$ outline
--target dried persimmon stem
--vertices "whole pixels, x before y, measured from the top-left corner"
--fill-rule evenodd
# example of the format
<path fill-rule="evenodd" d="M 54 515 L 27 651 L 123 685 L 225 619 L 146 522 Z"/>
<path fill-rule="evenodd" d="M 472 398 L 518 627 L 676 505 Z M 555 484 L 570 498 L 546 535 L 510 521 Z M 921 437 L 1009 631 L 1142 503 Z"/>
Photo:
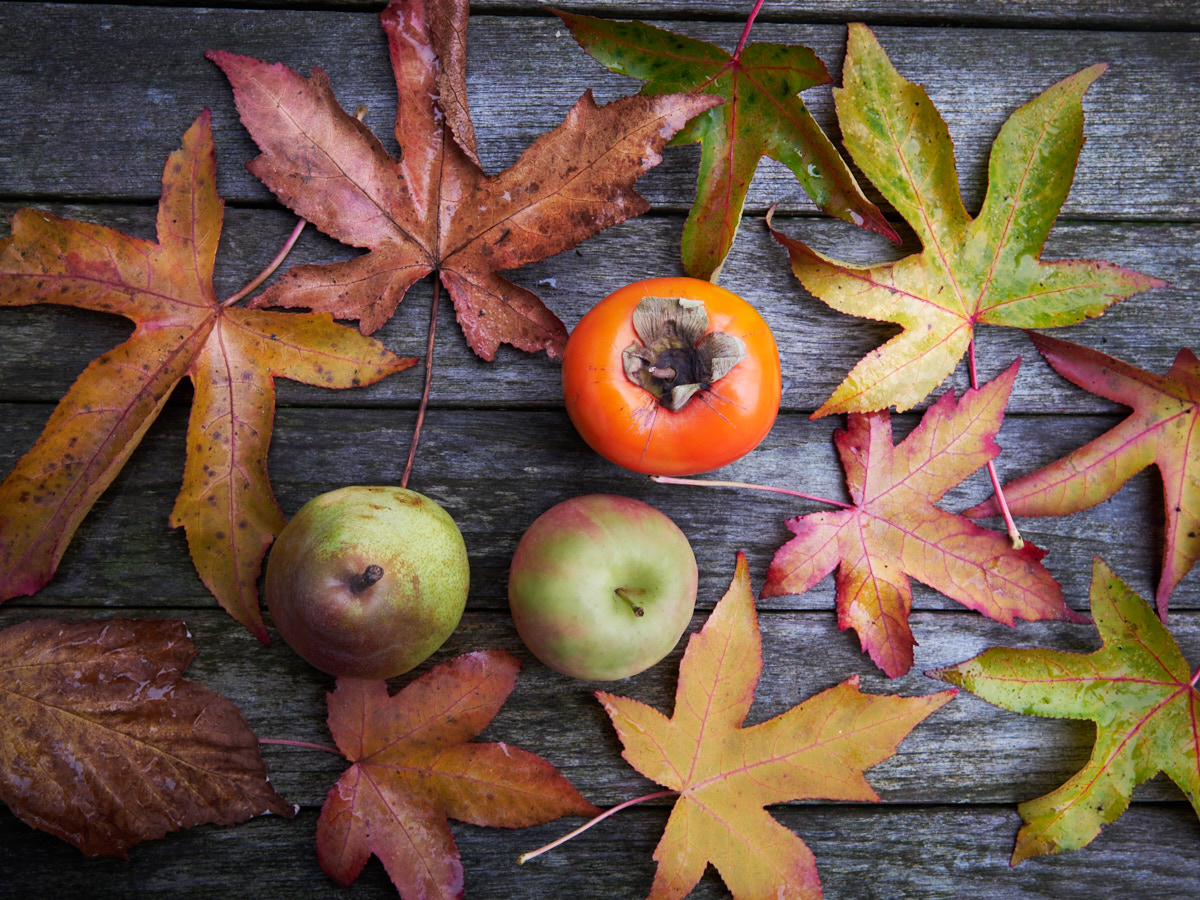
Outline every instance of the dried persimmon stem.
<path fill-rule="evenodd" d="M 743 482 L 681 478 L 670 476 L 650 476 L 653 481 L 666 484 L 689 485 L 708 487 L 722 487 L 746 489 L 784 494 L 845 509 L 852 509 L 852 505 L 839 501 L 784 488 Z"/>
<path fill-rule="evenodd" d="M 425 380 L 406 464 L 401 479 L 401 487 L 406 489 L 411 474 L 431 390 L 434 346 L 441 285 L 439 276 L 435 273 L 433 282 L 432 299 L 425 362 Z"/>
<path fill-rule="evenodd" d="M 340 751 L 335 748 L 324 745 L 309 742 L 283 739 L 276 739 L 260 738 L 258 743 L 298 747 L 300 748 L 320 750 L 326 752 L 341 755 Z"/>
<path fill-rule="evenodd" d="M 749 16 L 736 49 L 733 55 L 735 59 L 738 59 L 746 44 L 754 21 L 765 0 L 757 0 Z"/>
<path fill-rule="evenodd" d="M 989 460 L 986 465 L 992 484 L 994 493 L 1006 525 L 1011 544 L 1016 551 L 1024 548 L 1024 542 L 1006 501 L 993 460 Z M 976 390 L 979 386 L 976 364 L 974 337 L 969 343 L 968 361 L 971 387 Z"/>
<path fill-rule="evenodd" d="M 521 855 L 518 859 L 518 864 L 522 864 L 557 847 L 573 838 L 612 815 L 630 806 L 643 802 L 670 796 L 677 796 L 679 792 L 672 790 L 667 790 L 646 795 L 629 800 L 607 810 L 574 830 L 554 841 L 536 850 Z"/>
<path fill-rule="evenodd" d="M 222 307 L 229 306 L 237 302 L 252 292 L 266 280 L 283 262 L 298 239 L 306 223 L 306 219 L 300 218 L 284 245 L 276 256 L 258 276 L 244 287 L 221 303 Z"/>

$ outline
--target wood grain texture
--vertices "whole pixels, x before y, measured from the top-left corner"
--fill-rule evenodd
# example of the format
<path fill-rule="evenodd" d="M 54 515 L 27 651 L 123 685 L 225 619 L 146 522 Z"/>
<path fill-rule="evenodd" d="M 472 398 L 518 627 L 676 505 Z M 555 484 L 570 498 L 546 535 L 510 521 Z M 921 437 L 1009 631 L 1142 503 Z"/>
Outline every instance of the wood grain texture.
<path fill-rule="evenodd" d="M 1200 202 L 1195 124 L 1200 118 L 1200 3 L 1103 0 L 770 0 L 751 39 L 812 45 L 839 81 L 847 21 L 868 20 L 903 75 L 924 84 L 950 124 L 968 211 L 981 203 L 989 144 L 1007 115 L 1053 82 L 1099 60 L 1111 67 L 1085 98 L 1087 142 L 1070 196 L 1044 258 L 1102 257 L 1168 279 L 1172 286 L 1130 299 L 1095 320 L 1053 333 L 1162 373 L 1182 345 L 1200 350 Z M 234 293 L 276 253 L 295 221 L 243 167 L 255 150 L 237 119 L 227 82 L 201 53 L 215 47 L 327 71 L 344 107 L 368 106 L 367 124 L 390 145 L 394 90 L 374 0 L 218 2 L 206 6 L 0 3 L 0 219 L 27 205 L 151 238 L 163 163 L 201 108 L 212 108 L 226 218 L 215 280 L 220 297 Z M 785 496 L 659 485 L 603 461 L 576 436 L 561 406 L 558 363 L 503 348 L 492 365 L 471 354 L 445 303 L 440 317 L 431 409 L 411 485 L 442 503 L 463 528 L 473 570 L 467 615 L 448 643 L 418 671 L 459 653 L 497 646 L 526 663 L 511 699 L 481 737 L 524 746 L 557 764 L 591 801 L 608 806 L 652 789 L 620 756 L 620 745 L 589 684 L 554 673 L 524 651 L 506 609 L 508 561 L 524 528 L 549 505 L 579 493 L 606 490 L 646 500 L 673 517 L 694 544 L 701 576 L 695 631 L 727 586 L 738 548 L 747 552 L 756 589 L 776 548 L 790 537 L 784 520 L 820 507 Z M 1019 821 L 1015 804 L 1054 789 L 1085 763 L 1094 737 L 1091 724 L 1013 715 L 964 693 L 912 732 L 895 757 L 867 772 L 882 804 L 793 803 L 771 809 L 815 851 L 827 898 L 1192 898 L 1200 875 L 1200 821 L 1177 789 L 1160 777 L 1138 788 L 1132 808 L 1085 850 L 1007 865 Z M 221 611 L 195 575 L 182 532 L 166 525 L 181 480 L 190 388 L 183 387 L 81 527 L 52 583 L 36 595 L 0 605 L 0 628 L 32 617 L 183 616 L 200 650 L 187 675 L 232 698 L 261 737 L 329 743 L 324 697 L 334 680 L 306 665 L 277 637 L 265 648 Z M 917 248 L 909 231 L 903 248 L 818 216 L 789 173 L 771 162 L 760 168 L 722 283 L 759 307 L 777 335 L 785 374 L 783 413 L 762 446 L 718 474 L 843 499 L 844 482 L 831 437 L 841 418 L 808 420 L 857 359 L 889 337 L 889 328 L 835 313 L 804 292 L 760 220 L 770 203 L 781 206 L 776 225 L 821 250 L 859 264 L 894 259 Z M 332 753 L 265 746 L 272 783 L 302 811 L 295 821 L 267 816 L 235 828 L 198 828 L 137 847 L 129 864 L 89 859 L 0 809 L 0 896 L 259 896 L 348 897 L 318 870 L 313 836 L 319 805 L 345 764 Z M 915 668 L 889 682 L 836 625 L 832 578 L 811 590 L 759 604 L 766 666 L 750 721 L 761 721 L 856 673 L 867 691 L 925 694 L 943 687 L 921 674 L 999 645 L 1088 652 L 1099 644 L 1092 627 L 1053 623 L 996 624 L 914 583 Z M 469 36 L 469 89 L 481 156 L 489 172 L 508 166 L 590 86 L 604 102 L 637 89 L 590 60 L 537 0 L 475 0 Z M 398 483 L 420 392 L 419 368 L 363 390 L 327 392 L 282 381 L 268 471 L 286 515 L 316 494 L 345 484 Z M 466 867 L 466 898 L 640 898 L 648 892 L 667 805 L 632 809 L 552 854 L 519 868 L 515 856 L 564 833 L 570 821 L 513 832 L 453 825 Z M 678 240 L 695 185 L 696 147 L 681 147 L 639 184 L 654 210 L 549 260 L 510 273 L 572 326 L 597 299 L 632 279 L 679 273 Z M 0 309 L 0 473 L 11 470 L 84 365 L 130 333 L 124 321 L 68 308 Z M 1162 483 L 1151 469 L 1101 506 L 1069 517 L 1021 521 L 1074 608 L 1086 610 L 1092 557 L 1099 554 L 1144 598 L 1154 594 L 1162 542 Z M 1057 378 L 1019 331 L 981 330 L 978 361 L 984 379 L 1025 358 L 1000 441 L 1002 478 L 1029 472 L 1112 427 L 1124 411 Z M 561 5 L 593 15 L 642 18 L 732 48 L 749 0 L 592 0 Z M 400 355 L 424 355 L 428 281 L 376 335 Z M 1200 576 L 1192 572 L 1172 597 L 1170 626 L 1191 662 L 1200 663 Z M 608 688 L 670 712 L 681 645 L 660 666 Z M 308 228 L 288 263 L 336 261 L 355 253 Z M 987 476 L 977 472 L 940 504 L 954 512 L 989 494 Z M 397 896 L 375 860 L 351 889 L 358 898 Z M 804 94 L 817 119 L 837 137 L 828 87 Z M 712 869 L 692 897 L 729 896 Z M 920 419 L 917 413 L 894 417 L 898 440 Z M 943 389 L 968 384 L 962 365 Z"/>

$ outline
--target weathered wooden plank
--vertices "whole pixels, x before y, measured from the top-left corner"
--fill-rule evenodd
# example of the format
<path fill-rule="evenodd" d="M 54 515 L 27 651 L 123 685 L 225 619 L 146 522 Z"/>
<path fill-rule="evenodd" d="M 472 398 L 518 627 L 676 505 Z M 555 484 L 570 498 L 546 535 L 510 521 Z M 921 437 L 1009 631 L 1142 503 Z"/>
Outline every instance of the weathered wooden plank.
<path fill-rule="evenodd" d="M 265 203 L 269 194 L 240 168 L 254 149 L 238 123 L 224 77 L 200 55 L 212 46 L 283 61 L 302 71 L 323 65 L 345 107 L 369 106 L 368 125 L 384 136 L 390 131 L 395 91 L 375 15 L 353 12 L 158 9 L 142 7 L 6 4 L 2 12 L 9 47 L 0 81 L 0 126 L 4 134 L 0 196 L 152 198 L 158 194 L 159 166 L 200 108 L 213 108 L 224 194 L 230 200 Z M 967 206 L 979 206 L 988 145 L 1006 115 L 1050 84 L 1098 60 L 1113 66 L 1087 96 L 1088 139 L 1065 215 L 1150 220 L 1195 219 L 1200 201 L 1187 187 L 1194 179 L 1194 156 L 1190 151 L 1190 123 L 1200 119 L 1200 34 L 1001 29 L 941 28 L 881 27 L 878 34 L 902 71 L 925 86 L 946 117 L 957 146 Z M 508 165 L 539 134 L 557 123 L 580 92 L 594 85 L 601 100 L 629 93 L 636 83 L 607 73 L 581 52 L 558 21 L 547 17 L 474 17 L 470 34 L 472 100 L 482 159 L 491 170 Z M 697 148 L 678 150 L 643 183 L 648 198 L 661 208 L 683 209 L 693 192 Z M 762 24 L 755 39 L 811 44 L 838 78 L 846 33 L 842 26 Z M 784 210 L 812 210 L 789 172 L 765 165 L 750 192 L 751 209 L 779 201 Z M 680 22 L 677 29 L 732 47 L 741 31 L 737 22 Z M 810 91 L 812 110 L 824 127 L 833 125 L 828 89 Z M 147 166 L 113 165 L 113 160 L 145 159 Z M 139 128 L 119 127 L 136 109 Z M 520 91 L 495 90 L 496 85 L 520 85 Z M 77 104 L 90 110 L 87 118 L 76 115 Z"/>
<path fill-rule="evenodd" d="M 868 777 L 886 805 L 935 804 L 1013 805 L 1053 790 L 1084 765 L 1091 752 L 1095 729 L 1088 723 L 1023 716 L 995 708 L 964 692 L 912 731 L 892 758 L 871 769 Z M 553 672 L 525 651 L 507 613 L 469 612 L 445 646 L 414 675 L 454 655 L 481 649 L 504 649 L 517 655 L 525 664 L 512 696 L 480 738 L 519 745 L 553 762 L 591 801 L 609 806 L 654 790 L 651 784 L 621 759 L 619 741 L 592 691 L 601 688 L 642 701 L 670 715 L 683 641 L 664 661 L 641 674 L 619 682 L 584 682 Z M 961 662 L 992 646 L 1040 647 L 1087 653 L 1099 645 L 1092 626 L 1037 623 L 1011 629 L 969 613 L 916 613 L 912 619 L 919 645 L 912 673 L 889 681 L 860 653 L 854 635 L 838 633 L 833 613 L 761 612 L 764 668 L 748 723 L 763 721 L 857 673 L 863 690 L 877 694 L 924 695 L 946 687 L 924 676 L 926 670 Z M 126 610 L 121 615 L 182 615 L 200 650 L 187 675 L 234 700 L 260 738 L 298 740 L 330 745 L 324 697 L 335 681 L 307 665 L 277 638 L 266 648 L 219 610 Z M 263 747 L 273 784 L 289 802 L 317 806 L 347 764 L 336 755 L 306 749 L 273 745 Z M 88 619 L 113 615 L 110 609 L 35 610 L 8 604 L 0 610 L 0 628 L 31 617 Z M 1171 628 L 1188 659 L 1200 660 L 1200 615 L 1189 610 L 1172 616 Z M 1162 776 L 1136 789 L 1135 803 L 1182 802 L 1181 792 Z M 705 618 L 698 613 L 688 631 L 700 628 Z M 393 680 L 396 690 L 410 677 Z"/>
<path fill-rule="evenodd" d="M 723 590 L 735 549 L 745 549 L 759 581 L 776 549 L 791 537 L 784 524 L 790 516 L 817 511 L 818 505 L 773 494 L 660 485 L 605 461 L 583 444 L 562 412 L 489 413 L 440 409 L 429 414 L 410 487 L 432 496 L 454 515 L 467 541 L 474 576 L 471 599 L 474 609 L 504 608 L 507 565 L 521 533 L 544 509 L 573 495 L 609 491 L 645 499 L 672 517 L 692 540 L 710 603 Z M 178 407 L 165 413 L 78 531 L 54 581 L 36 596 L 39 603 L 74 603 L 84 600 L 120 605 L 137 596 L 182 595 L 210 604 L 189 563 L 183 532 L 166 528 L 183 468 L 185 411 Z M 276 495 L 287 516 L 316 494 L 345 484 L 398 483 L 409 441 L 412 415 L 376 410 L 291 409 L 279 411 L 268 464 Z M 1161 559 L 1161 486 L 1150 471 L 1136 477 L 1110 501 L 1073 516 L 1024 520 L 1025 537 L 1052 553 L 1045 563 L 1061 582 L 1070 605 L 1085 608 L 1092 557 L 1100 553 L 1143 596 L 1152 596 Z M 785 415 L 757 451 L 712 476 L 792 488 L 836 499 L 845 497 L 843 474 L 830 439 L 836 422 Z M 1067 417 L 1011 419 L 999 438 L 1007 449 L 997 462 L 1003 478 L 1022 474 L 1055 459 L 1109 427 L 1115 420 Z M 0 406 L 0 471 L 7 472 L 21 452 L 33 443 L 48 411 L 42 406 Z M 947 495 L 943 507 L 960 511 L 988 496 L 991 486 L 982 470 Z M 771 602 L 784 608 L 828 608 L 833 599 L 830 579 L 801 597 Z M 1200 606 L 1195 572 L 1176 592 L 1173 609 Z M 955 609 L 957 604 L 916 585 L 916 608 Z M 897 419 L 897 440 L 916 420 L 912 415 Z"/>
<path fill-rule="evenodd" d="M 1172 286 L 1133 297 L 1094 320 L 1055 332 L 1058 336 L 1095 347 L 1151 371 L 1166 372 L 1180 346 L 1200 349 L 1200 317 L 1174 315 L 1200 293 L 1200 226 L 1064 222 L 1053 230 L 1045 251 L 1045 259 L 1102 258 L 1165 278 Z M 747 299 L 766 317 L 776 335 L 785 382 L 783 409 L 809 413 L 824 401 L 860 358 L 894 334 L 894 327 L 842 315 L 812 298 L 790 271 L 787 254 L 768 234 L 760 218 L 747 216 L 720 282 Z M 676 216 L 647 216 L 609 230 L 564 254 L 510 273 L 510 278 L 539 293 L 570 328 L 600 298 L 631 280 L 680 273 L 678 242 L 683 222 Z M 29 307 L 0 310 L 0 400 L 53 402 L 63 395 L 88 362 L 125 338 L 132 327 L 123 320 L 73 309 Z M 466 345 L 447 300 L 442 303 L 431 402 L 445 407 L 536 406 L 557 408 L 562 404 L 558 362 L 505 348 L 494 363 L 481 362 Z M 1121 408 L 1074 387 L 1052 372 L 1019 330 L 984 327 L 979 330 L 978 360 L 983 377 L 992 377 L 1020 355 L 1025 360 L 1010 406 L 1010 413 L 1116 412 Z M 216 284 L 220 297 L 233 293 L 273 257 L 295 221 L 286 210 L 229 209 Z M 777 227 L 823 251 L 859 264 L 888 261 L 916 250 L 912 244 L 897 249 L 884 240 L 830 219 L 777 219 Z M 280 404 L 416 407 L 423 375 L 415 368 L 365 389 L 336 392 L 279 382 Z M 414 287 L 394 318 L 375 335 L 400 355 L 425 357 L 429 281 Z M 50 204 L 49 212 L 102 224 L 148 239 L 154 238 L 154 208 Z M 356 252 L 309 229 L 289 258 L 291 264 L 349 259 Z M 964 390 L 968 385 L 965 362 L 943 389 Z M 11 215 L 18 205 L 0 203 L 0 215 Z"/>

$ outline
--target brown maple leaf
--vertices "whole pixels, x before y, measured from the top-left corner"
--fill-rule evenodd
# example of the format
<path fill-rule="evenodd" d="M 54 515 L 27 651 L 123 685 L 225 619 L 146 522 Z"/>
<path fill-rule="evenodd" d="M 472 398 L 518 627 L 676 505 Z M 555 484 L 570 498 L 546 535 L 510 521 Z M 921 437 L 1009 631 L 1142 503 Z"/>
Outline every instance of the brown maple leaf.
<path fill-rule="evenodd" d="M 290 817 L 296 811 L 270 787 L 257 739 L 232 701 L 181 676 L 196 652 L 183 621 L 155 619 L 112 619 L 78 623 L 30 620 L 0 631 L 0 799 L 25 823 L 63 838 L 87 854 L 126 857 L 129 847 L 199 823 L 234 824 L 267 811 Z"/>
<path fill-rule="evenodd" d="M 745 557 L 739 552 L 733 583 L 700 632 L 690 637 L 680 668 L 674 715 L 670 718 L 643 703 L 597 691 L 624 744 L 623 756 L 639 773 L 680 793 L 653 857 L 659 863 L 649 898 L 681 898 L 691 891 L 711 861 L 737 900 L 768 900 L 821 897 L 821 889 L 813 855 L 800 838 L 773 819 L 763 806 L 800 799 L 879 801 L 862 771 L 892 756 L 901 740 L 920 722 L 950 700 L 956 691 L 945 691 L 923 697 L 875 696 L 859 692 L 857 675 L 763 723 L 743 728 L 762 669 L 761 642 Z"/>
<path fill-rule="evenodd" d="M 137 239 L 108 228 L 62 219 L 35 210 L 20 210 L 12 219 L 12 236 L 0 244 L 0 307 L 52 303 L 123 315 L 138 326 L 128 340 L 91 363 L 60 402 L 39 439 L 0 486 L 0 600 L 36 592 L 49 581 L 80 522 L 120 470 L 183 377 L 195 385 L 182 487 L 170 523 L 186 529 L 190 553 L 202 580 L 226 610 L 264 642 L 268 639 L 257 600 L 256 582 L 264 552 L 284 523 L 267 478 L 266 461 L 274 410 L 274 377 L 284 377 L 318 386 L 344 388 L 371 383 L 414 364 L 322 314 L 300 314 L 241 309 L 217 300 L 211 280 L 224 209 L 215 187 L 215 158 L 208 112 L 197 118 L 166 165 L 158 214 L 158 243 Z"/>
<path fill-rule="evenodd" d="M 399 92 L 394 134 L 402 152 L 399 161 L 389 156 L 375 136 L 335 102 L 326 74 L 318 67 L 308 80 L 287 67 L 217 50 L 207 54 L 229 77 L 241 119 L 263 153 L 247 165 L 286 205 L 338 241 L 369 251 L 347 262 L 294 267 L 254 304 L 309 308 L 360 321 L 361 331 L 371 333 L 389 319 L 411 284 L 435 270 L 451 296 L 467 342 L 480 357 L 491 360 L 501 342 L 560 357 L 568 332 L 536 295 L 495 274 L 546 258 L 649 208 L 633 188 L 634 180 L 661 160 L 661 148 L 690 118 L 721 101 L 713 96 L 628 97 L 597 108 L 589 91 L 577 103 L 560 126 L 540 137 L 509 170 L 488 177 L 479 166 L 465 92 L 466 0 L 396 1 L 380 13 Z"/>
<path fill-rule="evenodd" d="M 440 664 L 390 697 L 386 682 L 342 678 L 328 696 L 329 727 L 340 751 L 353 763 L 328 794 L 317 825 L 318 860 L 325 872 L 344 886 L 354 881 L 372 853 L 380 858 L 404 900 L 462 897 L 463 872 L 447 817 L 477 825 L 514 828 L 543 823 L 565 815 L 594 815 L 600 811 L 584 799 L 554 767 L 535 755 L 506 744 L 469 742 L 497 713 L 513 688 L 521 663 L 504 651 L 479 651 Z"/>
<path fill-rule="evenodd" d="M 1167 375 L 1154 375 L 1100 352 L 1034 332 L 1029 336 L 1050 365 L 1068 380 L 1098 395 L 1133 408 L 1131 415 L 1111 430 L 1060 459 L 1003 487 L 1012 514 L 1023 516 L 1067 515 L 1093 506 L 1117 493 L 1132 476 L 1153 464 L 1161 472 L 1165 502 L 1166 532 L 1162 568 L 1156 599 L 1158 612 L 1166 620 L 1170 595 L 1200 556 L 1200 442 L 1195 439 L 1200 429 L 1200 363 L 1190 349 L 1181 349 Z M 990 516 L 1000 514 L 994 499 L 967 510 L 965 516 Z"/>
<path fill-rule="evenodd" d="M 1060 587 L 1039 562 L 1042 554 L 1030 545 L 1016 551 L 1005 537 L 934 505 L 947 491 L 1000 453 L 995 440 L 1020 361 L 992 382 L 965 392 L 960 402 L 948 391 L 927 411 L 921 422 L 900 445 L 893 445 L 889 413 L 849 414 L 847 429 L 834 435 L 854 504 L 844 509 L 794 518 L 786 524 L 796 536 L 777 551 L 768 572 L 763 597 L 805 592 L 836 568 L 839 628 L 854 628 L 873 661 L 892 678 L 910 670 L 915 642 L 908 621 L 912 598 L 909 576 L 996 620 L 1011 625 L 1015 618 L 1087 621 L 1065 605 Z"/>

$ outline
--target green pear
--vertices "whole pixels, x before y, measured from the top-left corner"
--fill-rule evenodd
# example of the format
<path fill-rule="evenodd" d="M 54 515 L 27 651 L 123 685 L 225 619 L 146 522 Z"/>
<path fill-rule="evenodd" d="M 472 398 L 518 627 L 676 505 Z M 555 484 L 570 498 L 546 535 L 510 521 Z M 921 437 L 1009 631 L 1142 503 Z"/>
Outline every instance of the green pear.
<path fill-rule="evenodd" d="M 457 626 L 465 607 L 469 582 L 469 565 L 464 541 L 452 517 L 433 500 L 411 490 L 386 486 L 351 486 L 323 494 L 307 502 L 278 536 L 268 562 L 265 585 L 266 604 L 282 638 L 310 664 L 332 675 L 375 679 L 392 677 L 411 670 L 438 649 Z"/>

